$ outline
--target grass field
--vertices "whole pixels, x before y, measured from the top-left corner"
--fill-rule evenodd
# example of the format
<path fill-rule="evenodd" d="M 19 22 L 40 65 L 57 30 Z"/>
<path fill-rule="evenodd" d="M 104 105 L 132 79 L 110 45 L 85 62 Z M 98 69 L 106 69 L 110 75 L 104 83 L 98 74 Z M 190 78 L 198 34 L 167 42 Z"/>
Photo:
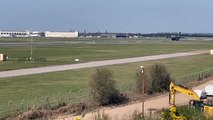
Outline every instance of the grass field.
<path fill-rule="evenodd" d="M 53 39 L 45 38 L 34 38 L 36 43 L 41 41 L 51 43 L 56 42 L 60 42 L 58 46 L 57 43 L 53 45 L 46 45 L 38 46 L 40 45 L 33 46 L 33 56 L 39 56 L 37 57 L 47 58 L 47 62 L 33 62 L 35 63 L 17 61 L 19 58 L 28 57 L 30 56 L 30 45 L 26 46 L 0 46 L 0 53 L 7 53 L 10 61 L 0 63 L 0 71 L 6 70 L 35 67 L 51 65 L 68 64 L 72 64 L 76 58 L 81 60 L 79 62 L 84 62 L 101 60 L 112 59 L 142 56 L 169 53 L 197 50 L 207 50 L 211 49 L 213 45 L 213 41 L 191 41 L 189 40 L 177 42 L 172 42 L 167 39 L 158 38 L 142 39 L 106 39 L 108 38 L 100 39 L 96 38 L 92 39 L 79 38 L 73 39 L 67 39 L 63 38 L 61 39 L 57 38 Z M 7 42 L 11 43 L 19 41 L 25 42 L 29 40 L 26 38 L 1 38 L 0 43 L 7 41 Z"/>
<path fill-rule="evenodd" d="M 21 103 L 23 99 L 25 104 L 34 104 L 35 98 L 36 96 L 41 103 L 41 101 L 45 102 L 45 96 L 49 95 L 50 99 L 50 103 L 52 99 L 58 100 L 62 95 L 67 97 L 69 92 L 72 91 L 71 97 L 75 102 L 84 101 L 88 100 L 88 93 L 89 89 L 88 82 L 91 78 L 91 76 L 94 72 L 96 68 L 91 68 L 89 69 L 83 69 L 68 71 L 52 73 L 43 74 L 17 77 L 0 79 L 0 112 L 7 110 L 8 101 L 11 101 L 13 103 Z M 190 73 L 197 72 L 208 68 L 213 67 L 213 56 L 207 55 L 199 55 L 201 56 L 186 57 L 171 59 L 161 60 L 157 61 L 141 62 L 129 64 L 109 66 L 105 67 L 113 71 L 115 80 L 116 80 L 118 88 L 122 91 L 126 91 L 133 87 L 135 77 L 135 73 L 141 64 L 147 67 L 157 62 L 160 63 L 165 64 L 170 72 L 173 78 L 184 75 Z M 81 93 L 78 92 L 81 88 Z"/>
<path fill-rule="evenodd" d="M 10 61 L 4 62 L 0 62 L 0 71 L 5 70 L 43 66 L 75 63 L 74 59 L 78 58 L 83 62 L 112 59 L 131 57 L 144 56 L 158 54 L 179 52 L 197 50 L 207 50 L 212 49 L 213 41 L 206 41 L 198 40 L 196 41 L 188 40 L 176 42 L 172 42 L 167 39 L 162 38 L 156 39 L 157 38 L 125 39 L 87 39 L 83 38 L 71 39 L 60 39 L 56 38 L 54 39 L 41 38 L 37 39 L 34 39 L 34 42 L 46 42 L 48 43 L 57 42 L 53 45 L 37 45 L 33 46 L 33 55 L 47 58 L 48 62 L 37 62 L 33 63 L 27 62 L 17 62 L 18 58 L 26 57 L 30 56 L 30 45 L 26 46 L 5 46 L 0 44 L 0 53 L 7 53 L 9 57 Z M 35 104 L 35 96 L 38 103 L 45 102 L 47 94 L 50 98 L 51 103 L 53 99 L 58 102 L 61 96 L 71 97 L 72 102 L 87 101 L 88 99 L 88 93 L 89 89 L 88 82 L 95 70 L 95 68 L 88 69 L 83 69 L 68 71 L 35 75 L 17 77 L 0 79 L 0 112 L 7 112 L 8 108 L 8 102 L 15 103 L 18 105 L 22 104 L 25 106 Z M 134 82 L 136 72 L 140 65 L 149 66 L 155 62 L 159 62 L 165 64 L 173 77 L 183 76 L 187 74 L 204 70 L 213 66 L 212 56 L 208 55 L 199 55 L 201 56 L 186 57 L 171 59 L 135 63 L 110 66 L 105 67 L 113 71 L 118 88 L 122 91 L 126 91 L 132 89 Z M 0 43 L 29 42 L 29 39 L 24 39 L 20 38 L 16 39 L 10 38 L 0 38 Z M 14 108 L 16 106 L 10 106 Z"/>

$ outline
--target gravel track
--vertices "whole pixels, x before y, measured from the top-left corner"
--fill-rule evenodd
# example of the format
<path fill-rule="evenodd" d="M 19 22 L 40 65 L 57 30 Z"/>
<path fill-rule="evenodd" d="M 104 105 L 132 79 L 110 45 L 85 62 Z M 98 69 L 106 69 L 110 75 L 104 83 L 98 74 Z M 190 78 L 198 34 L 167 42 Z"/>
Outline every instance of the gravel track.
<path fill-rule="evenodd" d="M 130 116 L 135 110 L 140 111 L 141 111 L 141 106 L 142 106 L 141 102 L 136 102 L 138 103 L 135 103 L 124 106 L 112 108 L 104 108 L 100 109 L 100 111 L 104 111 L 104 113 L 109 115 L 111 117 L 117 120 L 123 120 L 126 116 Z M 148 109 L 155 109 L 159 110 L 165 108 L 169 108 L 169 98 L 168 93 L 167 95 L 163 95 L 159 96 L 149 99 L 145 100 L 145 111 L 147 115 L 149 113 Z M 177 93 L 176 96 L 176 105 L 184 105 L 188 104 L 189 100 L 192 99 L 192 98 L 186 95 L 179 93 Z M 204 83 L 199 85 L 199 86 L 192 88 L 195 89 L 204 89 L 205 86 L 208 85 L 212 84 L 213 86 L 213 80 L 211 80 Z M 94 113 L 89 113 L 85 115 L 85 117 L 81 120 L 94 120 Z M 56 119 L 54 120 L 72 120 L 76 117 L 70 116 L 62 116 Z"/>

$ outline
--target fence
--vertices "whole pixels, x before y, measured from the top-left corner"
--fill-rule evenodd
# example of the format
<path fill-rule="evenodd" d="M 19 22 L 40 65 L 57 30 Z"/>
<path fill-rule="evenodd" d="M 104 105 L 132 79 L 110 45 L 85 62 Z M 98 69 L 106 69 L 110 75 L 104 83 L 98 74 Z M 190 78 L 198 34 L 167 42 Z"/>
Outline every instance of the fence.
<path fill-rule="evenodd" d="M 23 61 L 29 61 L 40 62 L 43 61 L 41 62 L 46 62 L 47 60 L 47 58 L 37 57 L 39 56 L 35 56 L 33 57 L 28 57 L 18 58 L 19 63 L 20 62 Z"/>
<path fill-rule="evenodd" d="M 14 115 L 17 113 L 26 111 L 32 108 L 39 108 L 50 109 L 56 107 L 58 107 L 64 104 L 72 104 L 85 102 L 89 102 L 90 101 L 90 97 L 88 94 L 84 94 L 89 92 L 87 92 L 82 90 L 83 89 L 79 89 L 77 90 L 68 92 L 68 93 L 63 94 L 59 94 L 55 96 L 47 96 L 49 95 L 42 97 L 36 97 L 30 100 L 30 102 L 23 99 L 18 102 L 8 101 L 8 103 L 4 105 L 6 106 L 0 106 L 4 108 L 5 109 L 0 108 L 0 120 L 7 116 Z"/>
<path fill-rule="evenodd" d="M 183 84 L 193 81 L 199 81 L 209 77 L 213 76 L 213 68 L 208 68 L 208 69 L 198 72 L 185 75 L 177 78 L 178 80 L 178 84 Z"/>
<path fill-rule="evenodd" d="M 14 58 L 10 57 L 6 58 L 6 61 L 12 61 L 25 62 L 46 62 L 47 60 L 47 58 L 43 57 L 36 56 L 30 57 L 31 56 L 27 57 L 22 57 Z"/>
<path fill-rule="evenodd" d="M 1 109 L 0 107 L 0 119 L 10 115 L 12 115 L 18 112 L 22 112 L 34 107 L 41 107 L 46 109 L 50 109 L 50 108 L 59 106 L 64 103 L 69 104 L 71 104 L 83 102 L 90 102 L 91 99 L 90 98 L 89 91 L 85 89 L 86 90 L 80 89 L 76 89 L 78 90 L 67 92 L 69 93 L 61 94 L 60 94 L 56 96 L 52 96 L 38 97 L 33 98 L 33 101 L 31 98 L 31 102 L 28 102 L 24 99 L 20 100 L 20 102 L 13 102 L 12 100 L 7 103 L 4 107 L 4 109 Z M 213 68 L 210 68 L 199 72 L 188 74 L 177 78 L 179 82 L 177 83 L 180 84 L 184 84 L 191 81 L 198 81 L 208 77 L 213 76 Z M 121 84 L 117 86 L 118 88 L 121 92 L 132 91 L 134 90 L 134 82 L 129 83 Z"/>

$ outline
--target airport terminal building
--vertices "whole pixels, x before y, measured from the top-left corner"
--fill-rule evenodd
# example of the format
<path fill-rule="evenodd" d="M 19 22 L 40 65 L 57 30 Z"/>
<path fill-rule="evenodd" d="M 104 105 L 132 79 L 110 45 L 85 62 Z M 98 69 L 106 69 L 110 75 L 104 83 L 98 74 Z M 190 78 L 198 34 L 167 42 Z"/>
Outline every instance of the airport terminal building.
<path fill-rule="evenodd" d="M 0 37 L 29 37 L 30 35 L 30 31 L 0 31 Z"/>
<path fill-rule="evenodd" d="M 46 31 L 45 33 L 44 31 L 44 36 L 47 37 L 58 37 L 69 38 L 73 38 L 78 37 L 78 32 L 54 32 Z"/>
<path fill-rule="evenodd" d="M 61 38 L 73 38 L 78 37 L 78 32 L 52 32 L 48 31 L 42 32 L 35 31 L 31 31 L 25 30 L 27 31 L 0 31 L 0 37 L 53 37 L 58 38 L 56 37 Z"/>

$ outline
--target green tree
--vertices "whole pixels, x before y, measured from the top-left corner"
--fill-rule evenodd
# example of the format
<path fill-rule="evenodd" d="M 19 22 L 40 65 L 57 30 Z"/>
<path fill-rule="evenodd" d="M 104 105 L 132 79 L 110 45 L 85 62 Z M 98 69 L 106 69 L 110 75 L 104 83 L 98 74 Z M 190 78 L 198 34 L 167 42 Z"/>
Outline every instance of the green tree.
<path fill-rule="evenodd" d="M 159 93 L 164 91 L 168 91 L 169 89 L 170 82 L 172 81 L 172 80 L 169 73 L 164 65 L 156 63 L 156 65 L 155 63 L 152 67 L 151 65 L 150 72 L 150 76 L 149 80 L 151 81 L 151 86 L 148 90 L 148 93 L 151 94 L 155 92 L 159 92 Z"/>
<path fill-rule="evenodd" d="M 111 71 L 107 69 L 101 69 L 99 68 L 95 70 L 97 71 L 92 75 L 92 78 L 90 82 L 90 91 L 93 98 L 94 102 L 100 105 L 107 105 L 113 103 L 117 103 L 119 92 L 116 88 L 116 83 L 114 79 L 113 75 Z"/>

